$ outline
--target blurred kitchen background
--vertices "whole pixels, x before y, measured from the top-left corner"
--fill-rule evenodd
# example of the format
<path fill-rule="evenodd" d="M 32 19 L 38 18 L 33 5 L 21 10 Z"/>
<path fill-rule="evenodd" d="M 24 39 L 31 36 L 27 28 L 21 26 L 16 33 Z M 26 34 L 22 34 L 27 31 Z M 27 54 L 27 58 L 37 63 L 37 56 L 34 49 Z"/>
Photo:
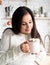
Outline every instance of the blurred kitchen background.
<path fill-rule="evenodd" d="M 30 8 L 32 10 L 35 17 L 35 21 L 36 21 L 37 28 L 41 36 L 44 43 L 48 43 L 48 47 L 50 44 L 49 45 L 50 41 L 50 0 L 0 0 L 0 40 L 2 36 L 2 34 L 5 28 L 10 27 L 11 27 L 11 18 L 14 11 L 17 7 L 22 6 L 26 6 Z"/>

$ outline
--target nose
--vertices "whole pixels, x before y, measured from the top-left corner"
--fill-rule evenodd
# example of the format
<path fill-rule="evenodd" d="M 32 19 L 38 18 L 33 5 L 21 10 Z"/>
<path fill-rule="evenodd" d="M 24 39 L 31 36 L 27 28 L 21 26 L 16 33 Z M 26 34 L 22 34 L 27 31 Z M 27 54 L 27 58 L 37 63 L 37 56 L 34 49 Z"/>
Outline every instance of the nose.
<path fill-rule="evenodd" d="M 27 28 L 31 27 L 29 26 L 31 25 L 27 24 Z"/>

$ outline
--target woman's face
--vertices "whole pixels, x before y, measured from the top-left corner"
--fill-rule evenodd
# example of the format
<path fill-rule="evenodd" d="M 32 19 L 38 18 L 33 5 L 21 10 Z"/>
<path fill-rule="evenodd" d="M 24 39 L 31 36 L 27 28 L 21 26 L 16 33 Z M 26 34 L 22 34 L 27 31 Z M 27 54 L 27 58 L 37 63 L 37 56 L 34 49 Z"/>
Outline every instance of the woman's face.
<path fill-rule="evenodd" d="M 32 33 L 31 32 L 31 31 L 33 27 L 33 23 L 31 15 L 28 13 L 27 14 L 23 16 L 22 20 L 21 29 L 21 33 L 26 34 Z"/>

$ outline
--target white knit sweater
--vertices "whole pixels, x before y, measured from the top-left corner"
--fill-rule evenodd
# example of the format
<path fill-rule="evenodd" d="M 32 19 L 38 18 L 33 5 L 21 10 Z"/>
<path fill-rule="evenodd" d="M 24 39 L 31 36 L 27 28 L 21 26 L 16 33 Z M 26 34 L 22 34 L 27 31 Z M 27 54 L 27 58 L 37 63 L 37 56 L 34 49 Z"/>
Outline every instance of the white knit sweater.
<path fill-rule="evenodd" d="M 34 62 L 36 58 L 35 55 L 29 54 L 31 53 L 26 53 L 22 52 L 20 48 L 20 44 L 21 44 L 29 38 L 32 38 L 30 36 L 22 34 L 21 33 L 17 35 L 12 32 L 13 31 L 9 29 L 5 31 L 2 36 L 0 47 L 0 65 L 36 65 L 36 63 Z M 42 59 L 41 58 L 45 56 L 45 52 L 43 47 L 42 50 L 42 51 L 38 57 L 38 58 Z"/>

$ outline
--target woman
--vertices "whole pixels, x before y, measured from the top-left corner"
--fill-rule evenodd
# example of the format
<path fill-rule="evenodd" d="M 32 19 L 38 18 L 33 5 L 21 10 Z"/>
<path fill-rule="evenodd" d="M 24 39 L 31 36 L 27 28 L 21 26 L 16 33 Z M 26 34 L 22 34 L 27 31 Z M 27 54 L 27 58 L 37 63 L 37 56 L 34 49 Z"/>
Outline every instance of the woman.
<path fill-rule="evenodd" d="M 41 37 L 36 28 L 34 17 L 32 12 L 28 7 L 22 6 L 18 8 L 17 8 L 14 13 L 12 17 L 12 28 L 9 28 L 4 31 L 2 37 L 1 41 L 0 52 L 1 50 L 3 54 L 1 55 L 0 60 L 0 65 L 7 65 L 5 64 L 12 65 L 35 65 L 36 64 L 35 59 L 35 54 L 31 54 L 30 51 L 30 40 L 28 40 L 33 38 L 36 39 L 36 38 L 40 39 L 40 42 L 42 43 L 42 41 Z M 39 56 L 40 58 L 40 54 L 43 52 L 43 55 L 46 55 L 44 54 L 45 52 L 43 46 L 41 43 L 41 45 L 42 47 L 41 51 L 40 52 Z"/>

